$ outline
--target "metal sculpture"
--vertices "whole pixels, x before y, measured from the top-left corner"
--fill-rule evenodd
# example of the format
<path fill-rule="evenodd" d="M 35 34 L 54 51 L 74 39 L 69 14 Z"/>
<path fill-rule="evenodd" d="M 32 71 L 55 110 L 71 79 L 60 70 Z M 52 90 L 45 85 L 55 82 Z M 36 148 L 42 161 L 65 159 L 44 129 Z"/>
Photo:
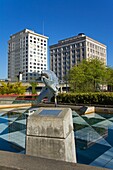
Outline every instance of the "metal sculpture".
<path fill-rule="evenodd" d="M 51 99 L 54 95 L 55 99 L 55 107 L 57 104 L 57 97 L 58 93 L 59 85 L 58 79 L 54 72 L 50 70 L 42 70 L 41 74 L 41 78 L 45 85 L 45 86 L 42 90 L 39 96 L 38 95 L 37 103 L 40 103 L 42 100 L 43 99 L 46 97 L 48 98 L 48 101 L 51 101 Z"/>

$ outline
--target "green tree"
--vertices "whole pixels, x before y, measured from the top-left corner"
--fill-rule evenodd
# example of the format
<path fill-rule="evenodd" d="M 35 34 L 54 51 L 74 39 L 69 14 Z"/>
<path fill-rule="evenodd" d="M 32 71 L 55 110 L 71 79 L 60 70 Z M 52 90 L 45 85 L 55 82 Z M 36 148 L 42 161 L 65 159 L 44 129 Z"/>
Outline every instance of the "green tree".
<path fill-rule="evenodd" d="M 77 66 L 74 66 L 70 71 L 68 77 L 69 75 L 69 84 L 72 91 L 81 92 L 82 92 L 99 91 L 100 85 L 105 84 L 106 82 L 106 74 L 107 74 L 105 65 L 99 60 L 97 59 L 89 59 L 88 61 L 84 60 Z"/>
<path fill-rule="evenodd" d="M 111 67 L 107 67 L 106 81 L 108 86 L 109 86 L 110 89 L 108 90 L 113 91 L 113 68 Z"/>
<path fill-rule="evenodd" d="M 36 82 L 30 82 L 30 83 L 32 87 L 32 94 L 37 94 L 36 88 L 38 83 Z"/>
<path fill-rule="evenodd" d="M 9 83 L 1 82 L 0 93 L 1 94 L 24 94 L 26 91 L 27 86 L 23 86 L 21 82 L 17 82 L 12 84 L 13 83 L 7 82 Z"/>
<path fill-rule="evenodd" d="M 81 67 L 75 66 L 70 70 L 68 77 L 68 81 L 70 86 L 70 88 L 72 92 L 76 91 L 79 92 L 77 91 L 82 91 L 84 81 L 85 77 L 82 69 L 79 68 Z"/>
<path fill-rule="evenodd" d="M 99 60 L 96 58 L 94 59 L 90 59 L 86 62 L 87 66 L 88 67 L 86 81 L 87 79 L 88 83 L 92 84 L 93 89 L 91 90 L 94 91 L 98 91 L 99 89 L 100 84 L 103 85 L 101 84 L 105 84 L 106 72 L 106 68 L 104 64 Z"/>
<path fill-rule="evenodd" d="M 21 82 L 16 82 L 13 86 L 12 90 L 13 88 L 12 92 L 13 91 L 14 94 L 24 94 L 26 92 L 27 86 L 23 86 Z"/>
<path fill-rule="evenodd" d="M 1 83 L 0 90 L 0 94 L 7 94 L 8 89 L 7 84 L 8 83 L 0 82 Z"/>

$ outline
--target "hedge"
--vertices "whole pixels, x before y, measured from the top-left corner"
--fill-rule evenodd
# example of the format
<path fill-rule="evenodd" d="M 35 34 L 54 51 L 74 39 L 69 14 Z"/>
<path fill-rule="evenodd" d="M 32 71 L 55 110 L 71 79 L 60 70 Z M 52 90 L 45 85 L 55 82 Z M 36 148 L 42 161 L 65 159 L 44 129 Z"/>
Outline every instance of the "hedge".
<path fill-rule="evenodd" d="M 113 93 L 111 92 L 97 92 L 93 93 L 59 93 L 58 98 L 57 96 L 58 103 L 62 103 L 77 104 L 93 104 L 108 105 L 113 105 Z"/>

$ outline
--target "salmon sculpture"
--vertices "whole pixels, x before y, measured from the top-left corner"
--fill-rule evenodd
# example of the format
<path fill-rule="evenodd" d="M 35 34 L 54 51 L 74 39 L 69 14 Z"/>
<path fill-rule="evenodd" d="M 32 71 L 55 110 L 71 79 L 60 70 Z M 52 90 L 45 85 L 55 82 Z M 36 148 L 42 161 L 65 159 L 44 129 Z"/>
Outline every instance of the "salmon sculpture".
<path fill-rule="evenodd" d="M 54 96 L 55 98 L 55 103 L 56 101 L 56 97 L 58 94 L 59 84 L 58 79 L 54 72 L 50 70 L 42 70 L 41 74 L 41 78 L 45 85 L 45 86 L 40 93 L 37 100 L 37 104 L 38 104 L 45 98 L 49 99 L 48 100 L 48 102 L 50 102 L 52 97 Z"/>

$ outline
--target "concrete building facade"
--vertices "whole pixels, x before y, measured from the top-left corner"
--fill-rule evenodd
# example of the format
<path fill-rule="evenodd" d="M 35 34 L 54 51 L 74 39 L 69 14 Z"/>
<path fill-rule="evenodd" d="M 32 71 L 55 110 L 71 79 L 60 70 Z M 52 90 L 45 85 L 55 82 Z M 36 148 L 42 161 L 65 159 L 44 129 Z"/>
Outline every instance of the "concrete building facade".
<path fill-rule="evenodd" d="M 45 35 L 38 34 L 33 31 L 26 29 L 23 30 L 10 36 L 10 40 L 8 42 L 8 79 L 10 79 L 12 81 L 17 81 L 19 77 L 20 77 L 23 82 L 34 81 L 38 76 L 38 72 L 40 75 L 41 71 L 42 70 L 47 69 L 47 55 L 48 37 L 44 36 Z"/>
<path fill-rule="evenodd" d="M 68 72 L 74 65 L 78 65 L 83 59 L 93 58 L 97 58 L 101 60 L 106 66 L 107 62 L 106 60 L 107 56 L 106 51 L 106 46 L 103 44 L 89 37 L 82 33 L 81 33 L 76 36 L 62 40 L 58 41 L 58 44 L 52 45 L 50 47 L 50 69 L 55 72 L 55 73 L 59 79 L 59 80 L 63 81 L 64 78 Z"/>

